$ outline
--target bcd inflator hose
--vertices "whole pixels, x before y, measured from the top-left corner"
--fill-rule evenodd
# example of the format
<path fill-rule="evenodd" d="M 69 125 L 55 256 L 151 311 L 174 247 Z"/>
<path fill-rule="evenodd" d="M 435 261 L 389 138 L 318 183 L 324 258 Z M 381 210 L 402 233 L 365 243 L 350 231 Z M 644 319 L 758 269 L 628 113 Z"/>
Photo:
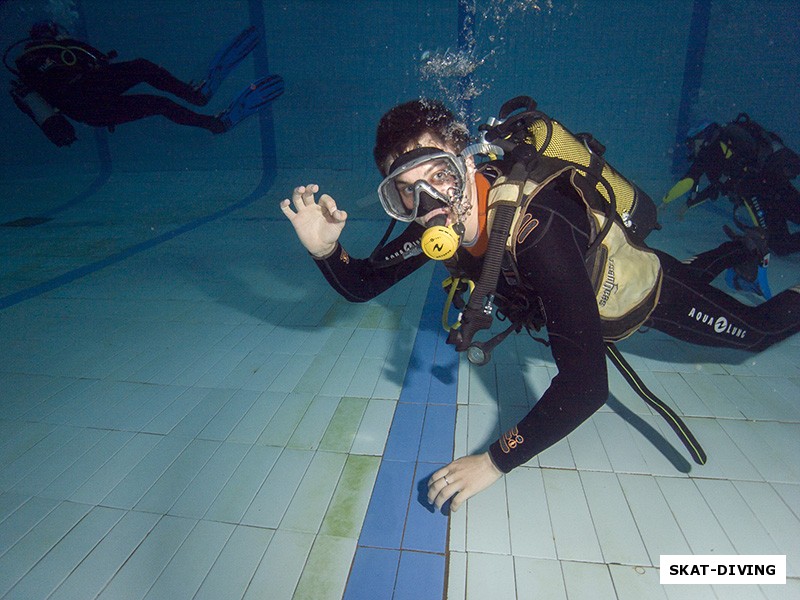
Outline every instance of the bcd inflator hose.
<path fill-rule="evenodd" d="M 453 344 L 458 352 L 467 351 L 476 332 L 491 327 L 494 309 L 492 303 L 500 273 L 507 237 L 511 227 L 517 206 L 509 204 L 502 204 L 495 209 L 495 215 L 490 232 L 487 250 L 479 279 L 462 314 L 461 327 L 450 332 L 448 343 Z M 505 185 L 517 184 L 521 195 L 528 169 L 522 164 L 518 163 L 513 166 Z"/>

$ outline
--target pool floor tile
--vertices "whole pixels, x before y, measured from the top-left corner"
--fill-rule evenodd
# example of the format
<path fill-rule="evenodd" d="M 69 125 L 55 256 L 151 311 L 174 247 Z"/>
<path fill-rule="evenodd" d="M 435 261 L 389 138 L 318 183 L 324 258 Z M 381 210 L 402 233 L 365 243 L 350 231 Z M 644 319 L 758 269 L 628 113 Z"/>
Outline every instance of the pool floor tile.
<path fill-rule="evenodd" d="M 579 429 L 450 514 L 432 509 L 425 497 L 427 477 L 454 457 L 481 451 L 528 411 L 558 373 L 547 348 L 523 335 L 509 337 L 483 368 L 472 365 L 447 343 L 441 324 L 443 266 L 431 264 L 367 304 L 349 304 L 330 289 L 310 259 L 285 264 L 264 258 L 296 241 L 280 217 L 265 218 L 255 209 L 221 215 L 110 264 L 98 263 L 79 236 L 61 246 L 53 221 L 20 232 L 42 253 L 42 270 L 12 282 L 16 287 L 46 284 L 70 269 L 83 269 L 79 277 L 40 288 L 0 310 L 4 352 L 0 378 L 0 597 L 60 600 L 142 598 L 359 600 L 363 598 L 477 600 L 493 597 L 531 599 L 749 598 L 785 600 L 800 591 L 800 473 L 793 458 L 800 452 L 799 343 L 794 337 L 756 357 L 679 344 L 654 330 L 619 344 L 649 387 L 682 416 L 710 456 L 706 466 L 694 465 L 670 428 L 611 370 L 609 401 Z M 787 554 L 787 585 L 669 587 L 658 584 L 659 556 L 708 552 Z M 86 224 L 107 220 L 112 202 L 104 200 L 74 207 L 68 216 Z M 355 239 L 371 240 L 377 222 L 367 219 L 348 224 Z M 214 207 L 230 190 L 197 186 L 192 190 Z M 794 264 L 776 256 L 770 269 L 786 274 Z M 147 174 L 123 177 L 133 191 Z M 129 234 L 128 229 L 111 224 L 103 235 Z M 101 229 L 86 225 L 69 230 L 91 236 Z M 138 202 L 144 214 L 164 199 Z"/>

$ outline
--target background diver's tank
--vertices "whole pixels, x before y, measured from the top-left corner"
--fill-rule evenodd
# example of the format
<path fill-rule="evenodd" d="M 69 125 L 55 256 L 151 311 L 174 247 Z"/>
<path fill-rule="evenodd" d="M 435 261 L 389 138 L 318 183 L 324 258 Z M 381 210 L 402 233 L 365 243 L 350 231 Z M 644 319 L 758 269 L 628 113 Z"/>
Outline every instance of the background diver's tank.
<path fill-rule="evenodd" d="M 12 81 L 10 94 L 17 107 L 31 118 L 53 144 L 60 147 L 67 146 L 73 143 L 77 138 L 74 127 L 59 111 L 51 106 L 34 90 L 16 81 Z"/>

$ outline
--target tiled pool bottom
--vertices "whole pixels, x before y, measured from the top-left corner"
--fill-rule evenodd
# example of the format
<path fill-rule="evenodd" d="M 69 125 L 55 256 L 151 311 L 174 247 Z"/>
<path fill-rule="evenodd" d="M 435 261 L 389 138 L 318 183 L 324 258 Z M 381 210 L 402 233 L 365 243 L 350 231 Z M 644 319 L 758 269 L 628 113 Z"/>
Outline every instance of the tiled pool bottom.
<path fill-rule="evenodd" d="M 461 363 L 454 381 L 452 360 L 440 361 L 436 380 L 412 378 L 431 370 L 411 357 L 417 346 L 423 358 L 439 357 L 438 314 L 422 309 L 426 295 L 440 293 L 429 269 L 368 305 L 348 305 L 334 295 L 298 247 L 269 197 L 28 298 L 0 312 L 3 441 L 0 450 L 0 598 L 340 598 L 378 589 L 397 598 L 441 598 L 445 584 L 448 598 L 788 598 L 797 596 L 800 497 L 796 461 L 798 446 L 798 342 L 792 339 L 755 358 L 694 348 L 650 332 L 620 346 L 647 384 L 683 415 L 710 455 L 709 464 L 684 473 L 662 453 L 663 441 L 679 448 L 672 432 L 612 373 L 612 402 L 574 434 L 472 501 L 451 519 L 425 510 L 414 488 L 445 456 L 454 439 L 456 455 L 476 449 L 524 412 L 554 372 L 547 350 L 519 335 L 498 349 L 491 364 L 480 369 Z M 248 187 L 210 189 L 206 180 L 192 189 L 197 205 L 181 198 L 135 197 L 133 179 L 118 207 L 113 196 L 71 208 L 52 223 L 22 231 L 0 231 L 13 276 L 3 281 L 9 294 L 91 263 L 155 235 L 197 219 L 247 195 Z M 790 579 L 786 586 L 663 587 L 658 584 L 658 555 L 664 553 L 787 553 Z M 798 273 L 796 261 L 773 260 L 776 281 Z M 353 221 L 351 231 L 372 241 L 376 224 Z M 396 413 L 404 428 L 396 446 L 390 430 Z M 455 434 L 433 427 L 450 422 Z"/>
<path fill-rule="evenodd" d="M 691 463 L 666 422 L 649 411 L 618 374 L 611 372 L 612 396 L 607 405 L 577 431 L 473 500 L 450 520 L 448 598 L 516 597 L 521 598 L 792 598 L 798 591 L 800 559 L 795 537 L 800 531 L 800 489 L 795 458 L 800 440 L 797 367 L 798 346 L 783 345 L 755 362 L 738 365 L 713 363 L 701 354 L 683 353 L 684 348 L 665 337 L 657 342 L 663 356 L 656 359 L 627 354 L 649 387 L 681 413 L 710 456 L 703 468 Z M 513 422 L 528 409 L 514 401 L 526 389 L 534 398 L 555 372 L 545 358 L 529 357 L 523 364 L 496 362 L 487 375 L 462 364 L 456 437 L 456 455 L 474 450 Z M 660 586 L 658 568 L 661 554 L 787 554 L 789 580 L 786 586 Z M 770 373 L 756 373 L 762 363 Z"/>
<path fill-rule="evenodd" d="M 209 190 L 205 178 L 183 197 L 131 197 L 115 206 L 113 197 L 96 198 L 39 227 L 0 230 L 9 267 L 4 298 L 12 298 L 0 315 L 3 338 L 1 496 L 0 596 L 17 597 L 202 597 L 341 597 L 411 354 L 430 277 L 430 269 L 370 305 L 349 305 L 332 293 L 290 234 L 274 199 L 213 219 L 205 218 L 229 204 L 230 189 Z M 170 239 L 167 232 L 181 228 L 186 232 Z M 104 260 L 103 252 L 118 254 L 116 261 Z M 353 222 L 353 231 L 371 225 Z M 188 231 L 186 223 L 204 221 Z"/>

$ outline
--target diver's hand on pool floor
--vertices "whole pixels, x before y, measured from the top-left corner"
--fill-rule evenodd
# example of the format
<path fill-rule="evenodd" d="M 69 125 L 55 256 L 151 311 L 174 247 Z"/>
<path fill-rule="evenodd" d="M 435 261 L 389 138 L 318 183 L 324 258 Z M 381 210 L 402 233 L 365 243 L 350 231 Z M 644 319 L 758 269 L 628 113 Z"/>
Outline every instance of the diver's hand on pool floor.
<path fill-rule="evenodd" d="M 317 203 L 315 196 L 319 191 L 319 187 L 316 183 L 303 186 L 298 186 L 293 191 L 291 199 L 284 199 L 280 204 L 281 210 L 293 226 L 301 243 L 312 255 L 318 258 L 323 258 L 329 255 L 335 250 L 337 242 L 347 218 L 347 212 L 338 209 L 333 198 L 327 194 L 323 194 Z"/>
<path fill-rule="evenodd" d="M 484 490 L 497 481 L 503 474 L 494 464 L 487 452 L 482 454 L 462 457 L 435 472 L 428 481 L 428 501 L 440 510 L 446 501 L 451 499 L 450 511 L 455 512 L 467 499 Z"/>

